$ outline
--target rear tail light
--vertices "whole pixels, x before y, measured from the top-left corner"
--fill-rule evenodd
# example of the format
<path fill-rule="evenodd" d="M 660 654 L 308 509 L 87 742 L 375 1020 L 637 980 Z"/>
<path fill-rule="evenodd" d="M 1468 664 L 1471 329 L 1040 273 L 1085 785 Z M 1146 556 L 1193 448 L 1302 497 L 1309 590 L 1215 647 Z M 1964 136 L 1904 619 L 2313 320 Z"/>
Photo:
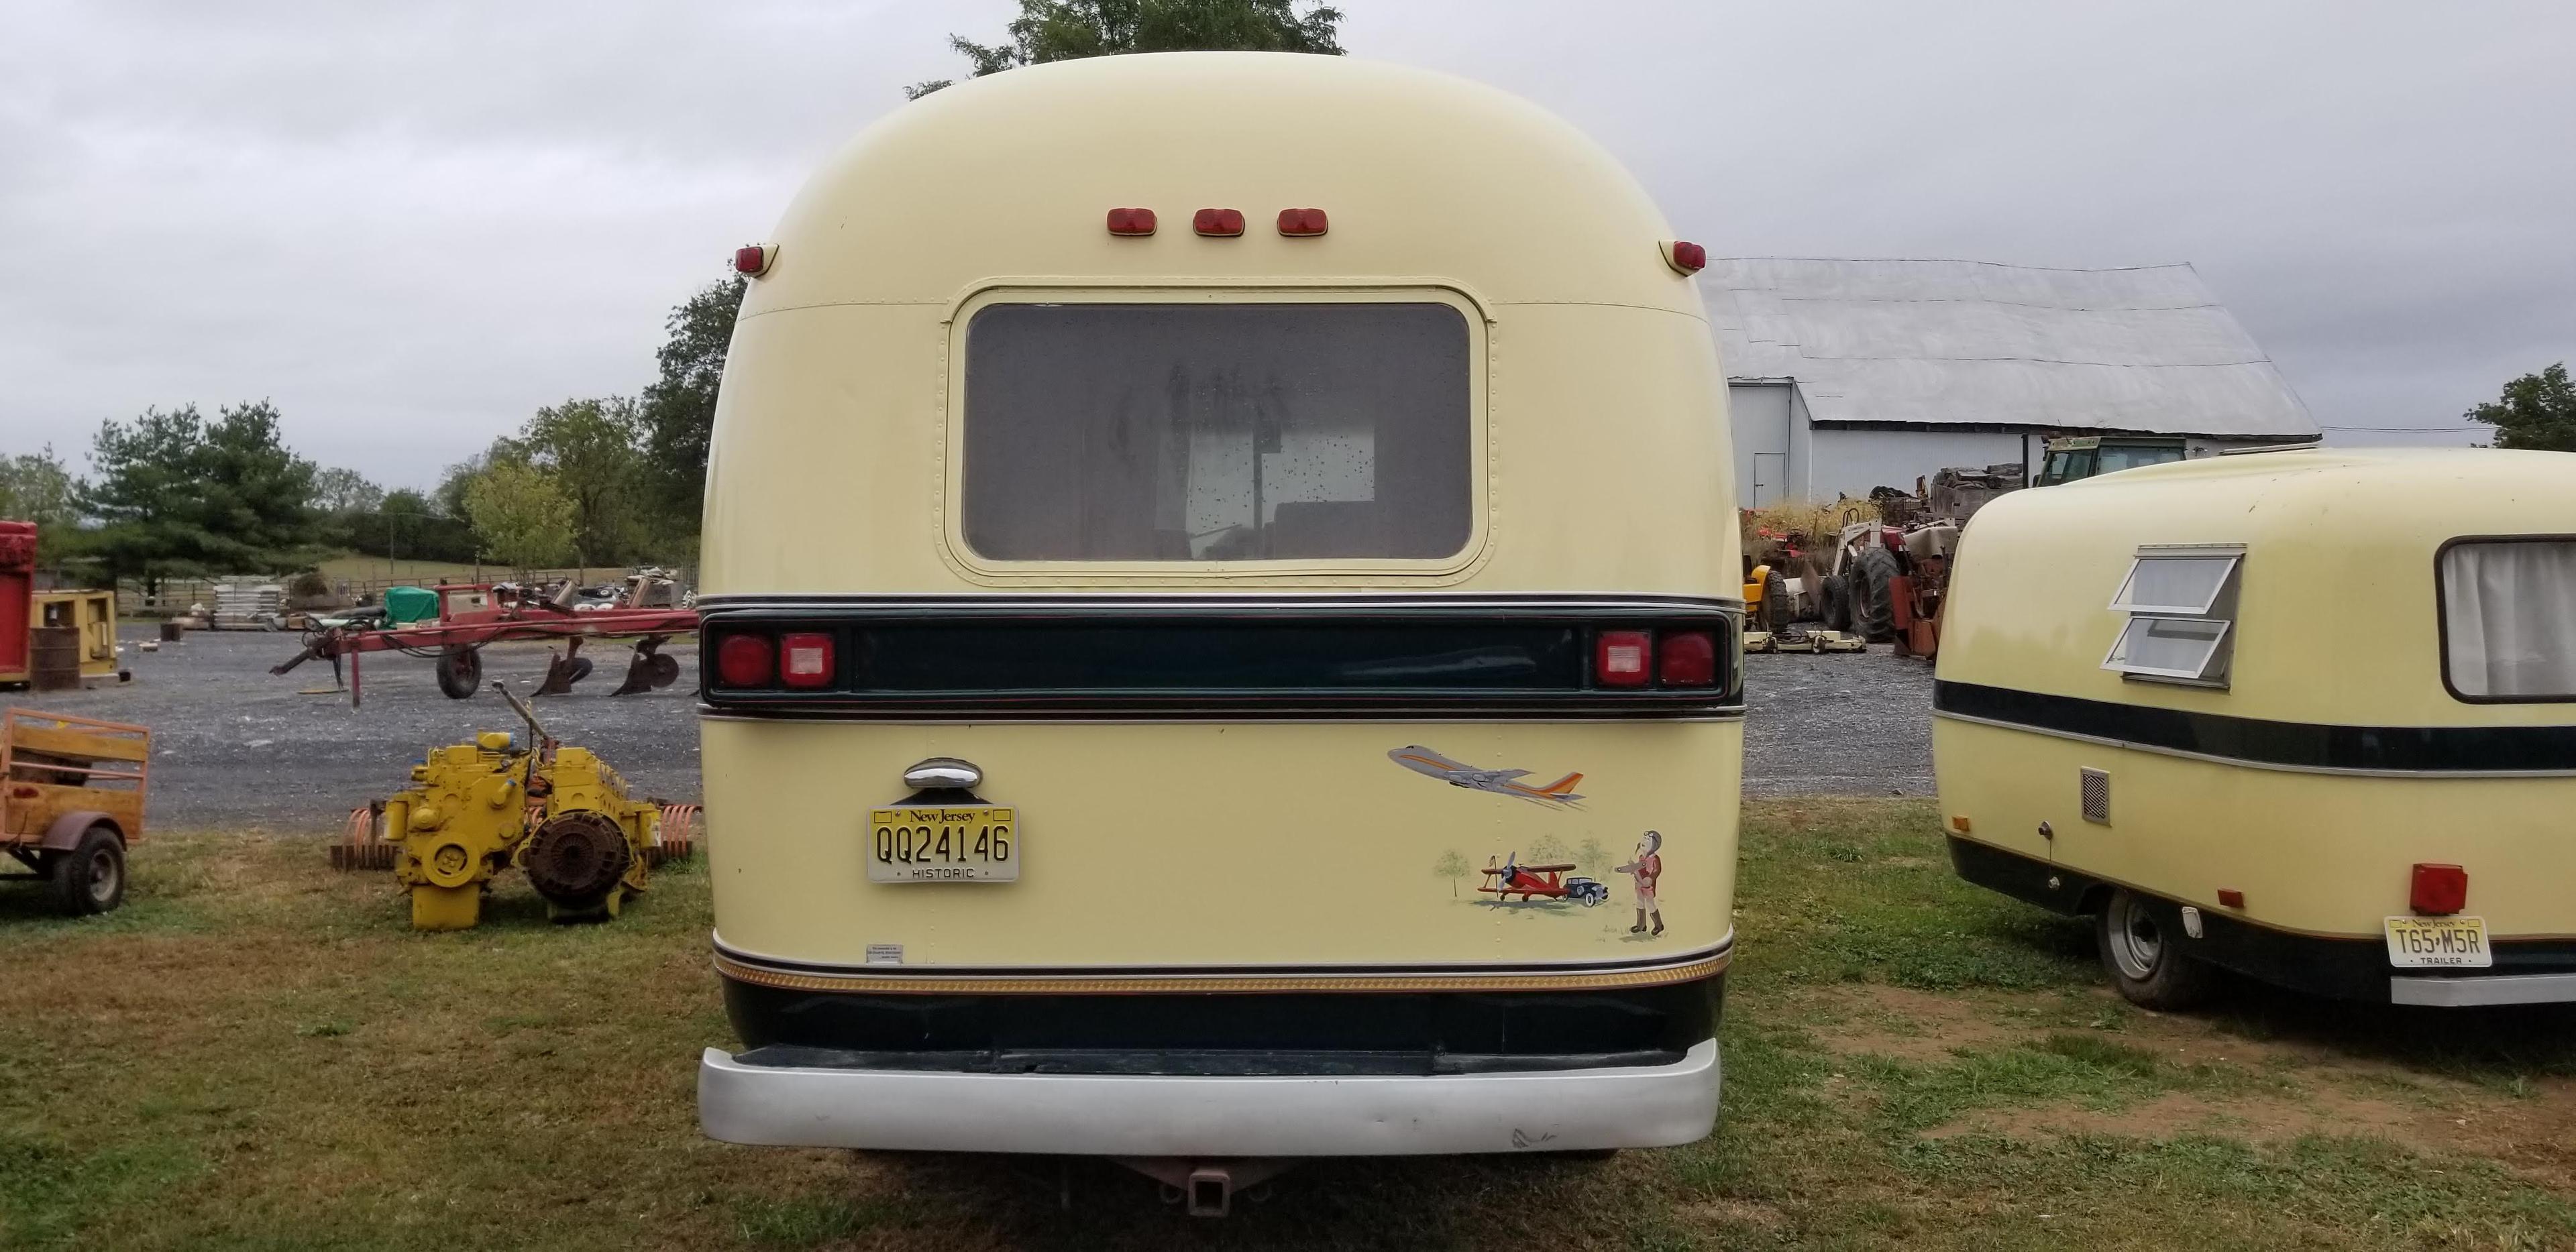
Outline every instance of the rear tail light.
<path fill-rule="evenodd" d="M 1707 258 L 1704 246 L 1696 243 L 1675 240 L 1663 242 L 1661 250 L 1668 265 L 1677 272 L 1686 275 L 1696 273 L 1705 267 Z"/>
<path fill-rule="evenodd" d="M 1653 650 L 1650 635 L 1643 631 L 1601 631 L 1597 637 L 1595 677 L 1599 685 L 1614 687 L 1644 687 L 1649 680 Z"/>
<path fill-rule="evenodd" d="M 739 274 L 756 277 L 763 276 L 772 263 L 775 253 L 774 248 L 763 245 L 747 245 L 737 249 L 734 255 L 734 267 Z"/>
<path fill-rule="evenodd" d="M 1716 645 L 1714 633 L 1703 631 L 1666 632 L 1657 641 L 1658 680 L 1665 686 L 1702 687 L 1715 685 L 1717 672 Z"/>
<path fill-rule="evenodd" d="M 2461 865 L 2418 863 L 2412 866 L 2410 909 L 2419 915 L 2445 915 L 2459 913 L 2465 908 L 2467 876 Z"/>
<path fill-rule="evenodd" d="M 1216 237 L 1229 237 L 1243 235 L 1246 221 L 1240 210 L 1210 208 L 1198 210 L 1194 217 L 1194 229 L 1198 235 Z"/>
<path fill-rule="evenodd" d="M 1135 208 L 1129 207 L 1108 209 L 1106 223 L 1108 232 L 1114 236 L 1142 237 L 1154 235 L 1157 221 L 1154 211 L 1148 208 Z"/>
<path fill-rule="evenodd" d="M 791 688 L 815 688 L 830 685 L 835 673 L 833 637 L 827 634 L 815 633 L 790 633 L 781 638 L 778 675 L 781 685 Z"/>
<path fill-rule="evenodd" d="M 773 670 L 774 649 L 768 638 L 755 634 L 737 633 L 724 636 L 716 648 L 716 678 L 725 687 L 748 688 L 765 686 L 770 683 Z"/>
<path fill-rule="evenodd" d="M 1278 216 L 1278 230 L 1281 235 L 1289 237 L 1310 237 L 1321 236 L 1327 233 L 1328 225 L 1327 216 L 1323 210 L 1314 208 L 1292 209 L 1282 209 Z"/>

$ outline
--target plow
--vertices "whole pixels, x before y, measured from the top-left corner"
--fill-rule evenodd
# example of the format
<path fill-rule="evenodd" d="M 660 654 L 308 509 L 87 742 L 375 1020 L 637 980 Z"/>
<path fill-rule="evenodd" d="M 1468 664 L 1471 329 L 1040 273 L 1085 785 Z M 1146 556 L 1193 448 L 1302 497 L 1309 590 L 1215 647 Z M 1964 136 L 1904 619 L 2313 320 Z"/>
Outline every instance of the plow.
<path fill-rule="evenodd" d="M 436 597 L 436 617 L 416 622 L 378 626 L 339 625 L 308 631 L 298 653 L 270 671 L 282 676 L 309 660 L 330 660 L 336 679 L 342 658 L 348 658 L 347 688 L 354 708 L 363 698 L 362 656 L 386 650 L 434 660 L 439 689 L 452 699 L 469 699 L 482 685 L 482 649 L 498 641 L 541 640 L 560 643 L 534 695 L 564 695 L 594 671 L 594 661 L 580 654 L 585 641 L 611 639 L 635 639 L 625 677 L 610 695 L 619 696 L 668 687 L 681 676 L 679 661 L 659 650 L 675 636 L 696 632 L 699 617 L 694 609 L 678 603 L 677 587 L 665 576 L 649 573 L 630 576 L 624 593 L 611 605 L 577 607 L 568 600 L 569 586 L 542 588 L 509 583 L 443 584 L 429 589 Z"/>

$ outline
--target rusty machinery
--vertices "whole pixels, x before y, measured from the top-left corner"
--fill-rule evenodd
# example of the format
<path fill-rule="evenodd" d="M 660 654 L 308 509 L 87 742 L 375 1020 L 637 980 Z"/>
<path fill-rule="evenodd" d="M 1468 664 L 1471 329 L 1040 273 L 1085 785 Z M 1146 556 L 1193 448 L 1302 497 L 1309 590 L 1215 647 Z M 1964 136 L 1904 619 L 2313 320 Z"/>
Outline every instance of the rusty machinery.
<path fill-rule="evenodd" d="M 550 919 L 568 921 L 615 917 L 626 899 L 643 891 L 652 865 L 688 854 L 695 808 L 630 799 L 623 779 L 592 752 L 556 742 L 517 697 L 495 682 L 497 690 L 528 725 L 524 745 L 505 732 L 483 732 L 472 742 L 433 749 L 411 771 L 411 788 L 352 814 L 349 841 L 333 850 L 333 862 L 343 868 L 390 868 L 409 892 L 416 930 L 470 929 L 477 921 L 489 880 L 515 864 L 545 901 Z"/>
<path fill-rule="evenodd" d="M 697 630 L 698 614 L 684 603 L 676 580 L 664 571 L 649 570 L 630 576 L 616 602 L 593 608 L 578 607 L 569 600 L 570 584 L 548 588 L 506 583 L 442 584 L 431 588 L 437 607 L 436 620 L 383 626 L 341 625 L 308 632 L 298 653 L 269 671 L 282 676 L 308 660 L 329 660 L 337 673 L 340 657 L 349 657 L 349 690 L 353 707 L 363 698 L 362 656 L 388 650 L 435 659 L 438 688 L 452 699 L 469 699 L 481 684 L 481 648 L 495 642 L 519 640 L 561 641 L 564 650 L 552 656 L 537 696 L 562 695 L 593 671 L 592 660 L 579 654 L 585 640 L 633 637 L 637 639 L 626 676 L 612 696 L 666 688 L 682 676 L 679 660 L 658 651 L 671 638 Z"/>

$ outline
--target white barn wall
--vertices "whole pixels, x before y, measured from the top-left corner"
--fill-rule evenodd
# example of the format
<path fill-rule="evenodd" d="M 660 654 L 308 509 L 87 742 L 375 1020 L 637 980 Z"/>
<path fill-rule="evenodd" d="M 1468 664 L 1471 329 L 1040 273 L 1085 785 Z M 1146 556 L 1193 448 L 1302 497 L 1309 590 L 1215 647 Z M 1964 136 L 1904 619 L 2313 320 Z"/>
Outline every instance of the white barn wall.
<path fill-rule="evenodd" d="M 1813 427 L 1807 481 L 1808 498 L 1828 502 L 1839 494 L 1864 498 L 1874 486 L 1889 486 L 1911 491 L 1918 477 L 1927 478 L 1939 469 L 2024 461 L 2024 436 L 2017 432 L 1980 432 L 1949 429 L 1899 430 Z M 2041 440 L 2034 434 L 2029 443 L 2036 458 Z"/>

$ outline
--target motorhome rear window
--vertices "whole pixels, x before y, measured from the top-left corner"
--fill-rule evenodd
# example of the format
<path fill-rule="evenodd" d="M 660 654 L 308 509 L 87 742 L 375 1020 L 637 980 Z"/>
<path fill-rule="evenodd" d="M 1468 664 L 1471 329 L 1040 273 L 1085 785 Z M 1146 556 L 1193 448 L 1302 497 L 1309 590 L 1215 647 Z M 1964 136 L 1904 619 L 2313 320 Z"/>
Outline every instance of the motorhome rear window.
<path fill-rule="evenodd" d="M 2445 680 L 2461 699 L 2488 701 L 2576 701 L 2576 539 L 2552 539 L 2454 542 L 2443 549 L 2438 564 Z"/>
<path fill-rule="evenodd" d="M 1002 304 L 976 312 L 966 334 L 960 521 L 966 544 L 982 558 L 1019 561 L 1242 561 L 1320 559 L 1438 559 L 1460 553 L 1472 531 L 1470 345 L 1466 320 L 1447 303 Z"/>

